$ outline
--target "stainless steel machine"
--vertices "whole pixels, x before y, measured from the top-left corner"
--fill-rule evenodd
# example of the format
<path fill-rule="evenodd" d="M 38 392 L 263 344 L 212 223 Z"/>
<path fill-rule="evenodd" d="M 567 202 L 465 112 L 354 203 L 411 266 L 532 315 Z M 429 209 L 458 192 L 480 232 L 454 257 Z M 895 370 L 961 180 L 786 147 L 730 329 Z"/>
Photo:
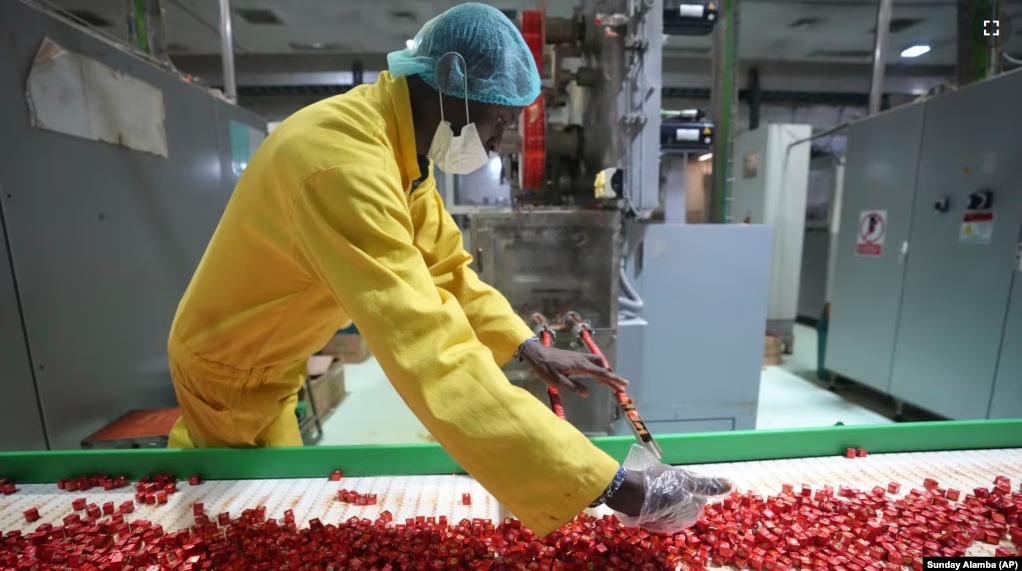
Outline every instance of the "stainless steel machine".
<path fill-rule="evenodd" d="M 1022 175 L 1022 117 L 1011 112 L 1022 94 L 1022 73 L 1017 71 L 855 123 L 849 130 L 840 226 L 837 245 L 827 363 L 834 372 L 951 419 L 1014 418 L 1022 416 L 1022 191 L 1018 186 Z"/>
<path fill-rule="evenodd" d="M 618 313 L 618 281 L 614 278 L 620 263 L 620 212 L 551 209 L 536 211 L 519 211 L 508 214 L 480 214 L 472 217 L 471 242 L 475 248 L 475 265 L 482 279 L 504 293 L 524 318 L 537 312 L 556 325 L 562 325 L 565 315 L 574 310 L 594 325 L 597 343 L 614 366 L 616 361 L 616 332 Z M 610 391 L 601 385 L 586 399 L 564 394 L 564 407 L 569 419 L 586 434 L 612 434 L 611 422 L 614 415 L 615 401 Z M 512 363 L 506 371 L 510 379 L 525 386 L 542 400 L 546 399 L 545 386 L 533 378 L 530 368 L 520 363 Z M 554 345 L 563 348 L 579 348 L 576 338 L 563 328 L 554 336 Z"/>
<path fill-rule="evenodd" d="M 713 125 L 698 111 L 662 112 L 659 83 L 664 33 L 706 34 L 716 21 L 712 3 L 673 3 L 620 0 L 589 0 L 570 18 L 548 18 L 539 10 L 519 13 L 519 24 L 545 74 L 545 94 L 522 114 L 517 135 L 506 140 L 501 157 L 476 173 L 461 177 L 442 176 L 441 184 L 451 213 L 470 217 L 468 243 L 481 277 L 505 294 L 524 320 L 538 312 L 549 322 L 562 325 L 565 314 L 578 313 L 592 325 L 596 341 L 613 367 L 633 383 L 628 391 L 650 432 L 681 432 L 754 428 L 769 281 L 770 228 L 725 226 L 705 227 L 655 223 L 655 214 L 662 206 L 661 155 L 707 150 L 713 139 Z M 600 386 L 587 398 L 564 395 L 566 418 L 589 435 L 625 432 L 630 425 L 611 392 Z M 514 362 L 505 370 L 510 378 L 546 401 L 545 386 L 525 367 Z M 555 346 L 586 350 L 568 327 L 561 327 L 554 339 Z"/>

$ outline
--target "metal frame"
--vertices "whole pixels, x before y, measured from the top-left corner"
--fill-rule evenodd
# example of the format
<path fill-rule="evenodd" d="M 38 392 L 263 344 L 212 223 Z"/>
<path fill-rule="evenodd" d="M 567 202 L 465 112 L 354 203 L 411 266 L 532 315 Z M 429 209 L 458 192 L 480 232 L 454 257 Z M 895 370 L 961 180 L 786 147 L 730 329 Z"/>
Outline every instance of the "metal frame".
<path fill-rule="evenodd" d="M 437 443 L 391 446 L 355 446 L 298 448 L 130 450 L 28 452 L 0 453 L 1 475 L 20 483 L 45 483 L 75 475 L 107 473 L 122 475 L 133 479 L 155 473 L 173 473 L 180 477 L 198 474 L 207 479 L 237 479 L 325 477 L 340 466 L 349 476 L 426 475 L 465 473 Z M 930 422 L 866 426 L 848 426 L 806 429 L 665 435 L 658 438 L 667 464 L 691 464 L 815 457 L 839 455 L 848 447 L 862 447 L 873 453 L 1012 448 L 1022 447 L 1022 420 L 990 421 Z M 594 437 L 593 443 L 619 461 L 623 460 L 635 441 L 628 437 Z"/>

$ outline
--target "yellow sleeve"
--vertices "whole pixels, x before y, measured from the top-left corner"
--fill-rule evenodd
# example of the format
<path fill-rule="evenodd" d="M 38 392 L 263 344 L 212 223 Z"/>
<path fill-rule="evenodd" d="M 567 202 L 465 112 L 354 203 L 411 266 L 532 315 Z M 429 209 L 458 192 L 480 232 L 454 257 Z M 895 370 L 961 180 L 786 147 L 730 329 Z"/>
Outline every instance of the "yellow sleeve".
<path fill-rule="evenodd" d="M 293 215 L 297 253 L 334 294 L 338 303 L 352 319 L 395 388 L 415 415 L 459 464 L 527 526 L 543 536 L 569 521 L 602 493 L 615 474 L 619 464 L 525 390 L 508 383 L 485 346 L 478 339 L 455 296 L 436 286 L 424 259 L 413 243 L 414 231 L 407 200 L 395 168 L 365 166 L 329 169 L 307 180 L 295 202 Z"/>
<path fill-rule="evenodd" d="M 460 304 L 479 341 L 490 350 L 496 363 L 501 366 L 509 362 L 520 345 L 534 334 L 512 307 L 503 295 L 480 279 L 470 267 L 473 258 L 464 249 L 462 235 L 457 225 L 446 210 L 431 175 L 412 195 L 411 214 L 415 230 L 414 242 L 424 259 L 436 286 L 454 295 Z"/>

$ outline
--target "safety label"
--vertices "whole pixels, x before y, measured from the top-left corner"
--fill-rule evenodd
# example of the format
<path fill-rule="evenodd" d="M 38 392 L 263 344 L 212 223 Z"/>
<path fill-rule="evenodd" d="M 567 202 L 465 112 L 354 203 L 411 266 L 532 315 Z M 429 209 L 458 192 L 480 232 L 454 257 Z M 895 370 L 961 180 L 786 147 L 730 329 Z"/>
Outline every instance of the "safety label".
<path fill-rule="evenodd" d="M 963 214 L 959 237 L 960 243 L 981 244 L 989 244 L 992 239 L 994 224 L 994 211 L 968 211 Z"/>
<path fill-rule="evenodd" d="M 857 232 L 856 255 L 866 257 L 878 257 L 882 256 L 887 226 L 887 211 L 863 211 L 860 216 Z"/>

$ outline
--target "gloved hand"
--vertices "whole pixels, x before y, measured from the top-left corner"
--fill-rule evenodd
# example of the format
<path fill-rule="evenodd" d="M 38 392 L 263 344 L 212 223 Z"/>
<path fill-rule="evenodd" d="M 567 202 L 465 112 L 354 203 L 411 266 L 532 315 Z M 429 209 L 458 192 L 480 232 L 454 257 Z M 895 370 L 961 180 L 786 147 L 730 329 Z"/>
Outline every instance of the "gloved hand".
<path fill-rule="evenodd" d="M 624 465 L 629 475 L 616 493 L 607 500 L 607 506 L 615 510 L 620 521 L 627 527 L 640 527 L 651 532 L 670 534 L 676 533 L 695 524 L 707 503 L 716 497 L 727 495 L 734 489 L 733 481 L 723 478 L 703 477 L 687 470 L 660 463 L 652 453 L 638 445 L 633 445 Z M 636 487 L 641 487 L 641 495 L 637 492 Z"/>
<path fill-rule="evenodd" d="M 545 383 L 561 390 L 570 391 L 583 396 L 588 396 L 590 390 L 584 385 L 569 376 L 585 376 L 590 377 L 616 391 L 624 389 L 629 383 L 605 368 L 599 356 L 544 346 L 536 341 L 525 345 L 521 349 L 520 358 L 528 363 Z"/>

